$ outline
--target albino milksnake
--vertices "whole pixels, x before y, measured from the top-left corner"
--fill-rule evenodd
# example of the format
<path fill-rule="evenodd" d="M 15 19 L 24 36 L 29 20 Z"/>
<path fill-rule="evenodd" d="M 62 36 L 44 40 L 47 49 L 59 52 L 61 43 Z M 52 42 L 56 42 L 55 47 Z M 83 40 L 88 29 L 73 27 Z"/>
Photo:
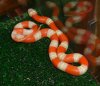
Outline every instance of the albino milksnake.
<path fill-rule="evenodd" d="M 65 53 L 68 48 L 68 39 L 66 35 L 64 35 L 64 33 L 60 31 L 52 20 L 52 19 L 49 18 L 44 16 L 39 16 L 35 9 L 29 9 L 28 12 L 30 17 L 31 17 L 38 22 L 45 24 L 46 24 L 52 29 L 46 28 L 44 28 L 40 30 L 38 30 L 38 28 L 37 24 L 36 24 L 31 21 L 25 21 L 21 22 L 16 25 L 15 26 L 13 31 L 11 35 L 12 39 L 17 42 L 23 42 L 28 43 L 37 41 L 42 38 L 45 37 L 46 37 L 50 38 L 51 42 L 49 46 L 49 52 L 48 50 L 50 58 L 50 59 L 54 66 L 59 69 L 73 75 L 78 76 L 83 74 L 87 71 L 88 67 L 88 62 L 86 58 L 82 55 L 78 53 L 65 54 Z M 81 64 L 79 66 L 75 66 L 70 63 L 74 63 L 72 62 L 77 62 Z M 29 28 L 30 29 L 25 29 L 25 28 Z M 60 41 L 60 46 L 59 44 Z"/>

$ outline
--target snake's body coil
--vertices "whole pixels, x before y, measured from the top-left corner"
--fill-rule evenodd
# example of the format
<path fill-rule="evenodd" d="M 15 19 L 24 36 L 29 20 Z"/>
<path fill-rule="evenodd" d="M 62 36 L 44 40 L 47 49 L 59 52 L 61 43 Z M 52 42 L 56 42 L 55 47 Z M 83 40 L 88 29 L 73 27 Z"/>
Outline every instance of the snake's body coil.
<path fill-rule="evenodd" d="M 54 66 L 57 68 L 70 74 L 78 76 L 83 74 L 87 71 L 88 67 L 88 62 L 84 56 L 78 53 L 65 54 L 65 53 L 68 48 L 68 40 L 67 36 L 63 35 L 65 34 L 59 30 L 55 24 L 50 18 L 42 16 L 39 16 L 35 9 L 29 9 L 28 12 L 31 17 L 35 20 L 41 23 L 46 24 L 50 27 L 50 29 L 48 28 L 44 28 L 40 30 L 38 30 L 38 25 L 31 21 L 26 21 L 18 23 L 14 28 L 14 29 L 11 35 L 13 40 L 15 40 L 17 42 L 23 42 L 28 43 L 37 41 L 42 38 L 45 37 L 46 37 L 50 38 L 51 42 L 49 46 L 49 53 L 50 59 Z M 72 62 L 76 62 L 80 63 L 80 66 L 75 66 L 70 63 L 74 63 Z M 25 28 L 29 28 L 30 29 L 25 29 Z M 60 46 L 59 44 L 60 41 Z"/>

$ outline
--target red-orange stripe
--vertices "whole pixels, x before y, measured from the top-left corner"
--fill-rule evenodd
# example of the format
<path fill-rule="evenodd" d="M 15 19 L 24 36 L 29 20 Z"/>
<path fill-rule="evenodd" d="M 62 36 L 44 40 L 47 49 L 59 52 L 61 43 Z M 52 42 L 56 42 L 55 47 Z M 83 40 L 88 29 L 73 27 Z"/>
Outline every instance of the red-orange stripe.
<path fill-rule="evenodd" d="M 47 37 L 48 28 L 47 30 L 47 28 L 43 28 L 41 31 L 40 29 L 42 37 Z"/>
<path fill-rule="evenodd" d="M 60 46 L 57 48 L 57 53 L 61 53 L 66 51 L 66 49 L 64 47 Z"/>
<path fill-rule="evenodd" d="M 35 33 L 38 29 L 38 26 L 36 25 L 35 24 L 32 28 L 34 31 Z"/>
<path fill-rule="evenodd" d="M 53 34 L 50 38 L 52 40 L 57 40 L 58 42 L 58 39 L 57 34 Z"/>
<path fill-rule="evenodd" d="M 45 24 L 47 19 L 49 18 L 42 16 L 40 16 L 36 14 L 37 15 L 33 15 L 32 18 L 37 21 L 41 23 L 44 23 Z"/>
<path fill-rule="evenodd" d="M 29 21 L 25 21 L 23 22 L 22 23 L 22 24 L 24 28 L 28 28 L 29 26 Z"/>
<path fill-rule="evenodd" d="M 49 48 L 49 53 L 54 52 L 56 52 L 56 49 L 58 48 L 51 46 Z"/>
<path fill-rule="evenodd" d="M 68 38 L 63 34 L 59 35 L 59 37 L 60 41 L 64 41 L 68 42 Z"/>
<path fill-rule="evenodd" d="M 52 60 L 52 64 L 53 63 L 55 67 L 57 67 L 60 61 L 57 56 L 56 58 Z"/>
<path fill-rule="evenodd" d="M 58 29 L 54 22 L 51 22 L 53 23 L 49 23 L 51 24 L 49 25 L 51 29 L 56 30 L 54 31 L 58 30 Z"/>
<path fill-rule="evenodd" d="M 25 36 L 25 40 L 23 40 L 23 42 L 28 43 L 35 42 L 35 39 L 32 34 L 30 36 L 29 34 L 26 38 Z"/>
<path fill-rule="evenodd" d="M 22 34 L 23 32 L 23 28 L 15 28 L 14 31 L 15 31 L 19 34 Z"/>
<path fill-rule="evenodd" d="M 70 54 L 66 55 L 66 57 L 62 60 L 65 62 L 69 63 L 73 63 L 74 61 L 73 54 Z"/>
<path fill-rule="evenodd" d="M 84 56 L 80 58 L 79 63 L 83 64 L 87 66 L 88 66 L 88 62 L 86 58 Z"/>
<path fill-rule="evenodd" d="M 78 76 L 79 74 L 80 76 L 80 72 L 77 67 L 69 64 L 68 65 L 65 71 L 70 74 Z"/>

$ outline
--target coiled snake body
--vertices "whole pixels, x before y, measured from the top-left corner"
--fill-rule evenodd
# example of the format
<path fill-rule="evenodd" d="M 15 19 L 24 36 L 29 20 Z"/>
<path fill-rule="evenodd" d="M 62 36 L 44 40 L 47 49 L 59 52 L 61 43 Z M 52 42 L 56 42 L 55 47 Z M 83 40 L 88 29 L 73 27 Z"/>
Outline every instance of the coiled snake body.
<path fill-rule="evenodd" d="M 31 21 L 24 21 L 19 23 L 15 26 L 13 31 L 11 35 L 12 39 L 16 41 L 17 42 L 23 42 L 28 43 L 37 41 L 42 38 L 45 37 L 46 37 L 50 38 L 51 42 L 49 46 L 49 53 L 50 59 L 54 66 L 59 69 L 73 75 L 78 76 L 83 74 L 87 71 L 88 67 L 88 62 L 84 56 L 78 53 L 65 54 L 65 53 L 68 48 L 68 40 L 67 36 L 66 36 L 57 28 L 55 24 L 50 18 L 42 16 L 39 16 L 35 9 L 29 9 L 28 12 L 30 17 L 31 17 L 35 20 L 41 23 L 46 24 L 52 29 L 46 28 L 44 28 L 40 30 L 38 30 L 38 25 Z M 76 62 L 80 63 L 80 66 L 75 66 L 70 63 L 74 63 L 72 62 Z M 25 28 L 29 28 L 30 29 L 25 29 Z M 59 42 L 60 40 L 60 44 L 59 46 Z"/>

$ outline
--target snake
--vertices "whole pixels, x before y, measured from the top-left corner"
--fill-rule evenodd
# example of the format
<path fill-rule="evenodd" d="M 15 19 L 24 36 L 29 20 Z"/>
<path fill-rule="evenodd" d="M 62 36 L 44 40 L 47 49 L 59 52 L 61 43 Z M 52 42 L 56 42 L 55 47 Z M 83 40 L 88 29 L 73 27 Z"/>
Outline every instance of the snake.
<path fill-rule="evenodd" d="M 39 29 L 38 25 L 35 22 L 31 21 L 24 21 L 20 22 L 14 26 L 14 28 L 11 34 L 12 39 L 17 42 L 31 43 L 31 42 L 33 43 L 45 37 L 47 37 L 51 40 L 48 51 L 49 55 L 51 61 L 54 66 L 55 67 L 67 73 L 75 76 L 79 76 L 84 74 L 88 69 L 88 62 L 86 58 L 86 57 L 79 53 L 74 53 L 66 54 L 65 52 L 67 51 L 68 47 L 68 39 L 66 35 L 60 30 L 58 28 L 55 24 L 53 20 L 50 18 L 46 16 L 40 16 L 36 10 L 31 8 L 29 8 L 28 11 L 29 16 L 35 21 L 40 23 L 45 24 L 49 26 L 49 28 L 45 28 Z M 71 64 L 74 63 L 79 63 L 79 65 L 78 66 Z"/>

